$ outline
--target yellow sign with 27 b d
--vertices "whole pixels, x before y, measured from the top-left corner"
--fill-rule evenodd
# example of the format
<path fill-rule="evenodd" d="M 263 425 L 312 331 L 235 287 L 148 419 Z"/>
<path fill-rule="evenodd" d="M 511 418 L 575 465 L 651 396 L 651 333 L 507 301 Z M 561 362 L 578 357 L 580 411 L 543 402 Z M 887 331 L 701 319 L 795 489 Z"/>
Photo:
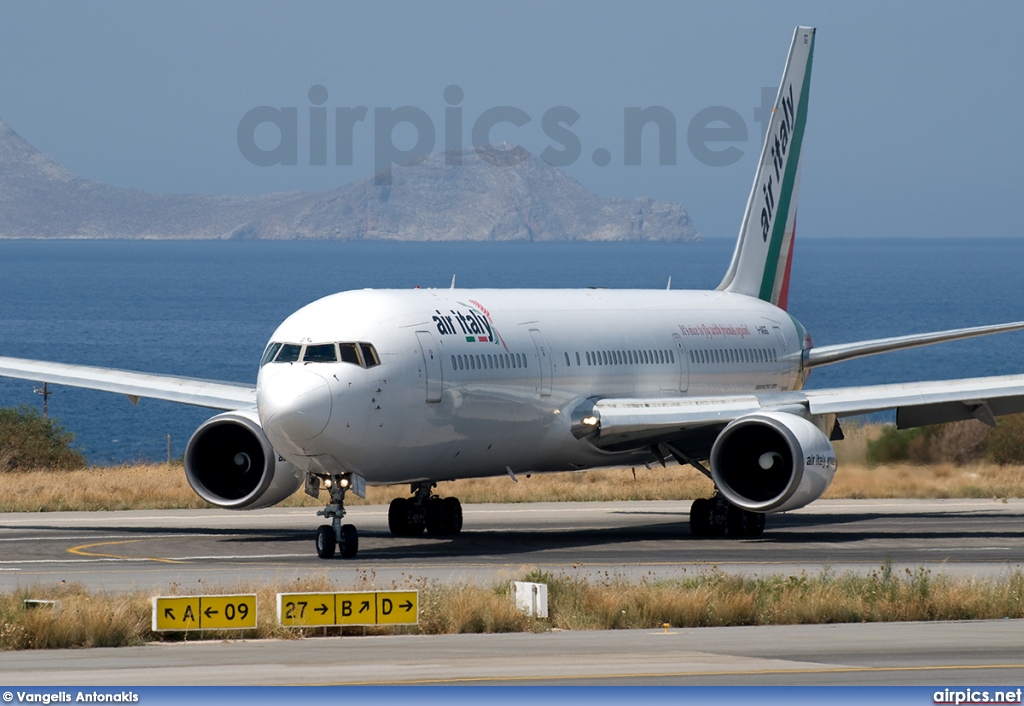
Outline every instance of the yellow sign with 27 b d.
<path fill-rule="evenodd" d="M 282 626 L 294 627 L 390 625 L 418 624 L 418 591 L 370 591 L 366 592 L 321 593 L 277 593 L 279 622 Z"/>

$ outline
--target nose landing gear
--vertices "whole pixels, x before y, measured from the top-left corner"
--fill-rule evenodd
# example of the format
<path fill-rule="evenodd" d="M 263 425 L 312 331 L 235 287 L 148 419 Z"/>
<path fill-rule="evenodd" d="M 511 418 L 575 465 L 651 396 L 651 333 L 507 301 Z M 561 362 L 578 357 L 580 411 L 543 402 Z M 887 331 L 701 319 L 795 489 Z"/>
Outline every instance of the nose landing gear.
<path fill-rule="evenodd" d="M 331 520 L 331 524 L 324 524 L 318 528 L 316 536 L 316 549 L 318 557 L 329 560 L 335 555 L 336 549 L 340 549 L 341 558 L 354 558 L 358 552 L 358 533 L 354 525 L 341 523 L 346 513 L 344 506 L 344 498 L 351 485 L 351 479 L 344 475 L 332 475 L 323 482 L 330 494 L 331 502 L 324 510 L 318 511 L 317 515 Z"/>

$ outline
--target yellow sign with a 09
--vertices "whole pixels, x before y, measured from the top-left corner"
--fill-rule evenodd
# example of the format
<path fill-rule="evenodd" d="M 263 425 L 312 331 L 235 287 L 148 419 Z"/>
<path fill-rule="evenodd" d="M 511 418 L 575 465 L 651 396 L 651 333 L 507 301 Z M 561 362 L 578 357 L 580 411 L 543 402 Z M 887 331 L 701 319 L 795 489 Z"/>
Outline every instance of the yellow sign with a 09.
<path fill-rule="evenodd" d="M 229 629 L 251 629 L 257 627 L 256 594 L 249 595 L 217 595 L 195 596 L 153 597 L 152 630 L 157 631 L 175 631 Z"/>

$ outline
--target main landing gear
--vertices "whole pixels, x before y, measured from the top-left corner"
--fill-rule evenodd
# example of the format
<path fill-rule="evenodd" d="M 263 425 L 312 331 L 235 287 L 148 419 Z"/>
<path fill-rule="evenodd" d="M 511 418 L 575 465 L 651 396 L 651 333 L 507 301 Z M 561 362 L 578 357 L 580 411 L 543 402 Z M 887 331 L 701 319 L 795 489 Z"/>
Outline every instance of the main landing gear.
<path fill-rule="evenodd" d="M 461 532 L 463 521 L 461 502 L 455 497 L 442 498 L 431 493 L 436 484 L 428 482 L 412 484 L 413 498 L 394 498 L 389 506 L 388 519 L 389 528 L 393 536 L 400 537 L 418 536 L 425 531 L 431 536 L 454 536 Z"/>
<path fill-rule="evenodd" d="M 324 486 L 329 490 L 331 502 L 324 509 L 316 514 L 331 520 L 332 525 L 324 524 L 317 529 L 316 544 L 317 555 L 323 559 L 330 559 L 335 555 L 336 549 L 340 549 L 340 553 L 343 558 L 354 558 L 358 552 L 358 534 L 354 525 L 341 523 L 346 513 L 344 507 L 344 498 L 350 487 L 350 479 L 344 476 L 333 475 L 324 481 Z"/>
<path fill-rule="evenodd" d="M 703 537 L 723 536 L 727 532 L 732 538 L 761 536 L 765 526 L 765 514 L 745 510 L 730 503 L 717 492 L 712 498 L 699 498 L 693 501 L 690 511 L 690 522 L 691 532 L 694 536 Z"/>

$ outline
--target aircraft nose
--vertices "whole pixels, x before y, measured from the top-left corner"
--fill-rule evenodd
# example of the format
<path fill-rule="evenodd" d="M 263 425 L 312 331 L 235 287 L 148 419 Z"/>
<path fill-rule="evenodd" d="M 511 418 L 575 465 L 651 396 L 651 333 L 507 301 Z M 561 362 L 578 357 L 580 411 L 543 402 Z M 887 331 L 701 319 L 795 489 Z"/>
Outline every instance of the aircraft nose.
<path fill-rule="evenodd" d="M 332 410 L 332 397 L 328 381 L 322 376 L 303 369 L 293 369 L 281 372 L 267 381 L 260 391 L 258 404 L 265 429 L 269 434 L 281 436 L 293 442 L 307 441 L 316 437 L 323 432 L 329 421 Z"/>

